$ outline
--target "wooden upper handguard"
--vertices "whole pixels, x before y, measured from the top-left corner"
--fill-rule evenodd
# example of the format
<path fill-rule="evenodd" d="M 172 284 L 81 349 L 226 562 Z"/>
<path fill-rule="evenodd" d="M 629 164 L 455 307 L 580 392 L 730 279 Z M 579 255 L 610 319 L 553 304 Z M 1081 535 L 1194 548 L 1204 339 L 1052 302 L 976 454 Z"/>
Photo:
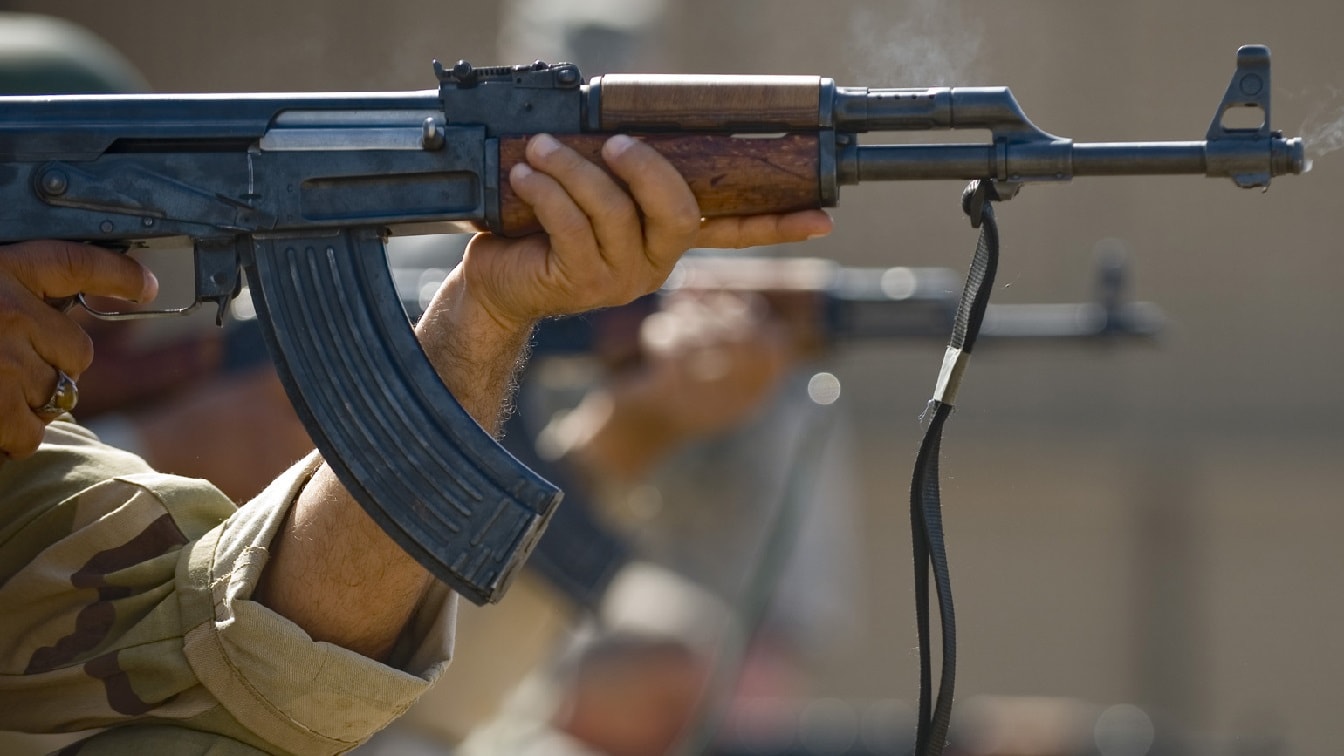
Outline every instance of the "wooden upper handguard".
<path fill-rule="evenodd" d="M 599 92 L 600 130 L 611 133 L 628 130 L 669 129 L 684 131 L 765 131 L 769 132 L 810 131 L 818 129 L 822 80 L 815 76 L 681 75 L 614 74 L 596 77 L 589 87 Z"/>
<path fill-rule="evenodd" d="M 774 137 L 739 137 L 728 134 L 692 134 L 684 135 L 634 135 L 656 149 L 676 167 L 689 184 L 704 217 L 788 212 L 821 207 L 819 137 L 815 134 L 790 134 Z M 500 138 L 500 191 L 501 227 L 495 231 L 507 236 L 521 236 L 542 230 L 531 208 L 515 195 L 507 178 L 512 167 L 523 160 L 527 136 Z M 559 140 L 601 166 L 600 151 L 609 134 L 557 135 Z"/>

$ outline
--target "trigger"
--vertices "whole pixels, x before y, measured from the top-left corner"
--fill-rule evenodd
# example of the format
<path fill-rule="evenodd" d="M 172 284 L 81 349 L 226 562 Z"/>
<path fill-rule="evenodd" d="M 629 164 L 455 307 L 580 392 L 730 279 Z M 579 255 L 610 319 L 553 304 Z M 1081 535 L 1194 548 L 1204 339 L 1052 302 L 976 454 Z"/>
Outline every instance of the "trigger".
<path fill-rule="evenodd" d="M 216 326 L 223 326 L 224 317 L 227 311 L 229 302 L 231 301 L 232 297 L 220 297 L 214 300 L 217 307 L 216 320 Z"/>

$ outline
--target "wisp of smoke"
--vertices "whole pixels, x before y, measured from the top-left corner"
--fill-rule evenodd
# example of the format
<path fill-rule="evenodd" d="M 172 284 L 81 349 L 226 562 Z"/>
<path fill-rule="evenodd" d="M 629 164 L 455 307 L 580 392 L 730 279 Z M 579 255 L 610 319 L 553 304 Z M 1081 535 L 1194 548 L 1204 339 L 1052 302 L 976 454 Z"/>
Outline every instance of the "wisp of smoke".
<path fill-rule="evenodd" d="M 980 48 L 985 26 L 977 19 L 969 19 L 957 10 L 961 4 L 930 0 L 909 0 L 903 3 L 883 3 L 877 6 L 857 9 L 850 17 L 850 34 L 857 60 L 863 61 L 863 70 L 850 71 L 859 80 L 872 80 L 878 86 L 946 86 L 965 81 L 969 66 Z"/>
<path fill-rule="evenodd" d="M 1300 131 L 1305 146 L 1308 166 L 1326 155 L 1344 148 L 1344 105 L 1338 102 L 1341 93 L 1336 91 L 1330 101 L 1317 101 L 1307 116 Z"/>

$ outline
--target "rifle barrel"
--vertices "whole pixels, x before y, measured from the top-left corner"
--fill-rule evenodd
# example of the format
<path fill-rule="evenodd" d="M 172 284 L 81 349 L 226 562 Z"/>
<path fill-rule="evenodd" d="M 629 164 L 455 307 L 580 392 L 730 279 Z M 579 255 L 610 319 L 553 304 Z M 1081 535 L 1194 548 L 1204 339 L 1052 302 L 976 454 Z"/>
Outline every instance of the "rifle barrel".
<path fill-rule="evenodd" d="M 841 146 L 836 157 L 838 184 L 845 185 L 877 180 L 968 180 L 990 178 L 1012 181 L 1066 180 L 1078 176 L 1147 175 L 1190 174 L 1232 178 L 1242 184 L 1243 176 L 1266 181 L 1272 176 L 1303 173 L 1308 168 L 1301 139 L 1286 139 L 1278 135 L 1264 138 L 1209 141 L 1074 143 L 1065 139 L 1003 144 L 934 144 Z"/>
<path fill-rule="evenodd" d="M 1125 175 L 1207 174 L 1206 141 L 1178 142 L 1086 143 L 1073 145 L 1072 154 L 1073 176 Z"/>

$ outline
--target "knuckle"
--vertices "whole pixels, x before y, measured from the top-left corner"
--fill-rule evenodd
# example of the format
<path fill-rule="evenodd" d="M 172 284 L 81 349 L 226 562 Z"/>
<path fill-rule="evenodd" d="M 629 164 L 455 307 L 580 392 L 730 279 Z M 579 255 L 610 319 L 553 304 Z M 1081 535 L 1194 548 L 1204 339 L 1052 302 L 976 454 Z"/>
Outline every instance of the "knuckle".
<path fill-rule="evenodd" d="M 622 193 L 601 204 L 594 212 L 593 221 L 598 224 L 611 227 L 636 227 L 639 223 L 639 214 L 633 199 L 629 195 Z"/>
<path fill-rule="evenodd" d="M 0 384 L 7 386 L 6 393 L 13 392 L 14 395 L 22 395 L 24 391 L 22 387 L 26 384 L 27 374 L 20 362 L 12 355 L 0 353 Z"/>
<path fill-rule="evenodd" d="M 654 292 L 661 288 L 670 274 L 670 268 L 654 267 L 649 270 L 639 288 L 638 296 Z"/>
<path fill-rule="evenodd" d="M 35 256 L 32 263 L 38 267 L 48 267 L 58 278 L 64 278 L 72 289 L 79 290 L 95 276 L 91 259 L 79 248 L 69 243 L 51 246 L 42 257 Z"/>
<path fill-rule="evenodd" d="M 25 459 L 35 454 L 39 447 L 42 439 L 42 433 L 40 429 L 23 428 L 18 432 L 17 437 L 6 447 L 10 457 L 17 460 Z"/>
<path fill-rule="evenodd" d="M 681 237 L 691 238 L 699 233 L 701 226 L 701 220 L 698 207 L 673 214 L 668 221 L 669 231 Z"/>
<path fill-rule="evenodd" d="M 96 278 L 98 274 L 97 262 L 87 250 L 92 248 L 77 244 L 64 242 L 34 242 L 24 244 L 19 247 L 10 267 L 15 277 L 34 293 L 46 296 L 70 294 L 81 289 L 85 283 Z"/>
<path fill-rule="evenodd" d="M 94 358 L 94 344 L 92 338 L 80 328 L 70 339 L 68 344 L 70 365 L 76 372 L 81 373 L 88 369 Z"/>
<path fill-rule="evenodd" d="M 0 458 L 23 459 L 30 457 L 38 450 L 44 435 L 44 424 L 25 407 L 19 416 L 14 418 L 13 422 L 7 422 L 0 430 Z"/>
<path fill-rule="evenodd" d="M 28 319 L 23 313 L 21 305 L 17 298 L 6 296 L 0 291 L 0 332 L 11 338 L 22 330 L 26 330 L 25 326 Z"/>
<path fill-rule="evenodd" d="M 591 236 L 591 226 L 588 218 L 579 211 L 575 210 L 570 212 L 557 212 L 543 223 L 547 233 L 551 235 L 553 239 L 584 239 Z"/>

